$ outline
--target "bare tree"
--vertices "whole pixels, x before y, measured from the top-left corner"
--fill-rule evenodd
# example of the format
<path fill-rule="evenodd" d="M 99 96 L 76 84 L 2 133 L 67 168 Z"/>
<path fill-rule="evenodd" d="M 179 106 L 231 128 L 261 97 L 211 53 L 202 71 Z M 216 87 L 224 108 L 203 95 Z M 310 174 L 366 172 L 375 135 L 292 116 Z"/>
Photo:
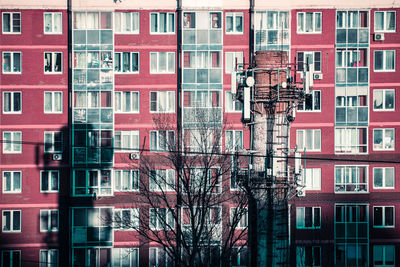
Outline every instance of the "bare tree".
<path fill-rule="evenodd" d="M 133 219 L 114 218 L 114 224 L 118 227 L 134 228 L 140 236 L 142 244 L 156 244 L 160 248 L 160 252 L 150 251 L 150 265 L 157 264 L 161 266 L 173 264 L 177 266 L 216 266 L 220 264 L 224 266 L 230 265 L 231 258 L 235 258 L 239 254 L 243 255 L 246 246 L 247 232 L 247 195 L 241 190 L 230 190 L 230 179 L 232 171 L 232 154 L 222 152 L 223 122 L 215 122 L 200 111 L 196 113 L 198 123 L 193 127 L 178 131 L 166 114 L 159 115 L 154 121 L 157 131 L 150 133 L 150 151 L 159 153 L 141 153 L 140 158 L 136 163 L 132 163 L 133 168 L 139 169 L 140 175 L 140 196 L 132 201 L 140 204 L 140 213 Z M 177 132 L 177 139 L 174 135 L 173 131 Z"/>

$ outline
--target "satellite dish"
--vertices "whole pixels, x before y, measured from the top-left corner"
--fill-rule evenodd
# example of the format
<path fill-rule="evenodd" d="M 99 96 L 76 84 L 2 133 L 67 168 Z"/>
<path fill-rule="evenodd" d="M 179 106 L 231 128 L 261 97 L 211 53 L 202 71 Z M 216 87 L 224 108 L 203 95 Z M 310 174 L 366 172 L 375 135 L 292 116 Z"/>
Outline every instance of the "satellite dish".
<path fill-rule="evenodd" d="M 287 87 L 287 83 L 286 82 L 282 82 L 282 88 L 286 88 Z"/>
<path fill-rule="evenodd" d="M 255 82 L 253 77 L 249 76 L 251 77 L 247 77 L 246 81 L 246 85 L 249 87 L 253 86 Z"/>

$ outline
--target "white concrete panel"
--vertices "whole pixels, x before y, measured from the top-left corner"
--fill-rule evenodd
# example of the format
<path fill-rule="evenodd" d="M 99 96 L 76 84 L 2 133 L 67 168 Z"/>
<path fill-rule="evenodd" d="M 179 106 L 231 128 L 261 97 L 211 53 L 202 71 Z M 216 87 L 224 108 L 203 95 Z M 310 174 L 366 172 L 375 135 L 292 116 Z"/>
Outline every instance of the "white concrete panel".
<path fill-rule="evenodd" d="M 0 8 L 3 9 L 66 9 L 67 7 L 67 0 L 28 0 L 30 1 L 24 0 L 0 0 Z"/>
<path fill-rule="evenodd" d="M 400 0 L 336 0 L 332 1 L 320 0 L 255 0 L 255 9 L 258 10 L 274 9 L 279 10 L 295 9 L 316 8 L 324 8 L 347 9 L 352 9 L 350 8 L 358 9 L 362 8 L 395 7 L 400 7 Z"/>
<path fill-rule="evenodd" d="M 185 9 L 202 9 L 217 8 L 221 9 L 222 7 L 222 0 L 182 0 L 182 8 Z"/>

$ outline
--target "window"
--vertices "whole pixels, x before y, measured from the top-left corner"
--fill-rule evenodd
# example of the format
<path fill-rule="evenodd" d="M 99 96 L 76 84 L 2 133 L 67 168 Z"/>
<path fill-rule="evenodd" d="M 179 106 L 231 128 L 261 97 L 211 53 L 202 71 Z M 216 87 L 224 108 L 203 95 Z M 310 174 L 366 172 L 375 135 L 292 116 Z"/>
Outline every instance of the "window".
<path fill-rule="evenodd" d="M 3 92 L 3 113 L 14 113 L 21 114 L 22 112 L 22 93 L 20 92 Z"/>
<path fill-rule="evenodd" d="M 121 153 L 130 152 L 135 152 L 139 150 L 139 131 L 115 131 L 114 140 L 114 147 L 116 152 L 123 152 Z"/>
<path fill-rule="evenodd" d="M 297 71 L 303 71 L 305 67 L 306 68 L 308 62 L 310 68 L 310 64 L 313 64 L 313 69 L 309 69 L 310 71 L 317 72 L 321 72 L 321 52 L 297 52 Z"/>
<path fill-rule="evenodd" d="M 128 209 L 124 208 L 125 209 L 114 209 L 114 213 L 113 211 L 114 217 L 113 222 L 114 226 L 114 230 L 137 230 L 139 226 L 139 209 L 137 208 Z"/>
<path fill-rule="evenodd" d="M 175 53 L 173 52 L 150 52 L 150 73 L 153 74 L 171 73 L 175 73 Z"/>
<path fill-rule="evenodd" d="M 302 179 L 301 183 L 304 185 L 304 189 L 307 190 L 321 190 L 321 168 L 305 168 L 307 169 L 303 169 L 302 175 Z"/>
<path fill-rule="evenodd" d="M 150 190 L 153 191 L 174 191 L 175 189 L 175 170 L 171 169 L 165 169 L 163 170 L 150 170 L 149 181 L 150 179 L 149 186 Z"/>
<path fill-rule="evenodd" d="M 295 266 L 314 267 L 318 267 L 322 266 L 321 263 L 321 247 L 319 246 L 297 246 L 296 249 L 296 259 L 297 265 Z"/>
<path fill-rule="evenodd" d="M 4 131 L 3 134 L 3 153 L 15 154 L 16 153 L 22 153 L 22 133 L 20 132 L 16 132 Z"/>
<path fill-rule="evenodd" d="M 62 14 L 61 12 L 57 12 L 55 13 L 44 13 L 43 18 L 44 16 L 44 33 L 47 34 L 62 34 Z"/>
<path fill-rule="evenodd" d="M 105 170 L 107 169 L 99 170 L 85 170 L 79 169 L 73 171 L 73 179 L 72 184 L 73 192 L 73 196 L 106 196 L 112 195 L 112 187 L 111 174 L 111 170 Z"/>
<path fill-rule="evenodd" d="M 373 107 L 374 111 L 394 111 L 395 109 L 395 90 L 391 89 L 377 89 L 373 90 L 373 101 L 374 105 Z"/>
<path fill-rule="evenodd" d="M 153 152 L 162 152 L 173 151 L 175 147 L 175 132 L 170 130 L 166 131 L 167 130 L 163 130 L 161 131 L 150 131 L 150 150 Z"/>
<path fill-rule="evenodd" d="M 150 112 L 161 113 L 174 113 L 175 111 L 175 92 L 173 91 L 159 91 L 155 92 L 150 92 Z"/>
<path fill-rule="evenodd" d="M 138 191 L 139 189 L 139 170 L 114 170 L 114 181 L 115 191 L 124 192 Z"/>
<path fill-rule="evenodd" d="M 335 152 L 339 154 L 340 153 L 367 153 L 368 151 L 367 146 L 368 148 L 367 129 L 365 128 L 353 128 L 348 127 L 344 128 L 335 128 Z"/>
<path fill-rule="evenodd" d="M 373 172 L 374 188 L 379 189 L 394 189 L 394 185 L 395 179 L 394 175 L 395 175 L 393 167 L 375 167 L 377 168 L 373 168 Z"/>
<path fill-rule="evenodd" d="M 228 73 L 232 73 L 238 66 L 238 69 L 242 69 L 243 67 L 243 52 L 225 52 L 225 73 L 230 74 Z"/>
<path fill-rule="evenodd" d="M 230 189 L 233 190 L 237 190 L 241 188 L 240 186 L 242 181 L 247 179 L 248 175 L 248 170 L 246 169 L 239 168 L 237 172 L 234 171 L 234 167 L 236 163 L 232 161 L 232 170 L 230 174 Z"/>
<path fill-rule="evenodd" d="M 243 104 L 238 100 L 234 99 L 234 98 L 230 91 L 226 91 L 225 94 L 225 112 L 242 112 Z"/>
<path fill-rule="evenodd" d="M 226 13 L 226 33 L 229 34 L 242 34 L 243 32 L 243 13 Z"/>
<path fill-rule="evenodd" d="M 394 137 L 395 133 L 394 129 L 374 129 L 373 132 L 374 146 L 374 150 L 394 150 Z"/>
<path fill-rule="evenodd" d="M 21 211 L 19 210 L 3 210 L 2 217 L 2 231 L 5 232 L 21 232 Z"/>
<path fill-rule="evenodd" d="M 394 267 L 395 265 L 395 246 L 393 245 L 374 245 L 373 248 L 373 256 L 374 266 L 377 267 Z"/>
<path fill-rule="evenodd" d="M 50 249 L 48 250 L 40 250 L 40 267 L 57 267 L 58 265 L 58 250 L 56 249 Z"/>
<path fill-rule="evenodd" d="M 350 192 L 351 193 L 364 193 L 368 192 L 368 181 L 367 166 L 335 166 L 335 192 L 338 193 Z"/>
<path fill-rule="evenodd" d="M 45 52 L 44 55 L 44 73 L 51 74 L 58 74 L 62 73 L 62 53 L 60 52 Z"/>
<path fill-rule="evenodd" d="M 59 153 L 63 151 L 63 147 L 62 132 L 56 131 L 52 132 L 45 132 L 44 135 L 44 152 L 47 153 Z"/>
<path fill-rule="evenodd" d="M 289 12 L 285 11 L 257 11 L 255 14 L 255 35 L 256 49 L 259 50 L 271 49 L 274 50 L 280 50 L 279 45 L 283 45 L 287 46 L 290 42 L 289 19 Z M 288 47 L 284 47 L 283 49 L 288 49 Z"/>
<path fill-rule="evenodd" d="M 374 71 L 395 71 L 395 50 L 382 50 L 380 51 L 374 51 Z"/>
<path fill-rule="evenodd" d="M 3 12 L 2 15 L 3 20 L 2 22 L 3 28 L 2 32 L 4 33 L 2 34 L 17 34 L 21 33 L 21 13 L 13 12 Z"/>
<path fill-rule="evenodd" d="M 124 91 L 122 92 L 114 92 L 115 96 L 115 112 L 118 113 L 139 113 L 140 109 L 139 92 L 129 91 Z"/>
<path fill-rule="evenodd" d="M 2 267 L 20 267 L 21 265 L 21 251 L 17 250 L 3 250 L 2 253 L 2 258 L 1 263 L 2 261 Z"/>
<path fill-rule="evenodd" d="M 195 17 L 196 13 L 192 12 L 184 12 L 183 19 L 183 28 L 188 29 L 194 29 L 195 27 Z"/>
<path fill-rule="evenodd" d="M 58 231 L 58 224 L 59 226 L 58 219 L 58 210 L 40 210 L 40 231 L 43 232 L 53 232 Z"/>
<path fill-rule="evenodd" d="M 298 111 L 309 111 L 307 112 L 316 111 L 321 111 L 321 91 L 315 90 L 311 90 L 313 91 L 308 94 L 305 94 L 305 98 L 304 102 L 300 102 L 298 106 Z"/>
<path fill-rule="evenodd" d="M 21 171 L 3 171 L 3 193 L 21 193 L 22 189 L 22 175 Z"/>
<path fill-rule="evenodd" d="M 62 104 L 63 106 L 63 101 L 62 96 L 63 96 L 62 92 L 44 92 L 44 113 L 62 113 L 63 109 Z"/>
<path fill-rule="evenodd" d="M 297 130 L 297 147 L 299 151 L 303 151 L 304 149 L 307 151 L 320 151 L 321 149 L 321 130 L 311 129 L 307 129 L 309 130 Z"/>
<path fill-rule="evenodd" d="M 138 34 L 140 30 L 140 25 L 139 12 L 116 12 L 114 13 L 115 33 L 122 34 Z"/>
<path fill-rule="evenodd" d="M 139 73 L 139 53 L 137 52 L 115 52 L 114 55 L 115 60 L 114 63 L 114 69 L 116 73 Z"/>
<path fill-rule="evenodd" d="M 243 148 L 243 131 L 241 130 L 227 130 L 225 133 L 225 150 L 228 152 L 241 151 Z"/>
<path fill-rule="evenodd" d="M 203 194 L 202 192 L 213 193 L 221 193 L 221 176 L 222 178 L 221 170 L 217 168 L 189 168 L 190 181 L 189 179 L 190 185 L 190 190 L 195 193 L 197 192 Z"/>
<path fill-rule="evenodd" d="M 150 247 L 149 250 L 149 266 L 152 267 L 166 266 L 167 267 L 174 266 L 174 264 L 173 260 L 168 254 L 165 250 L 164 248 L 158 247 Z"/>
<path fill-rule="evenodd" d="M 247 266 L 248 262 L 248 251 L 247 247 L 232 247 L 231 261 L 230 259 L 231 265 L 229 266 Z"/>
<path fill-rule="evenodd" d="M 375 18 L 374 22 L 375 22 L 374 28 L 375 32 L 395 32 L 396 30 L 396 12 L 394 11 L 375 11 Z"/>
<path fill-rule="evenodd" d="M 165 208 L 151 208 L 150 211 L 149 215 L 149 219 L 150 229 L 155 230 L 173 230 L 175 227 L 175 220 L 174 211 L 173 209 Z"/>
<path fill-rule="evenodd" d="M 321 224 L 321 208 L 319 207 L 298 207 L 297 206 L 296 211 L 297 229 L 309 228 L 311 229 L 320 228 Z"/>
<path fill-rule="evenodd" d="M 320 12 L 298 12 L 297 15 L 297 33 L 321 33 L 322 31 L 322 13 Z"/>
<path fill-rule="evenodd" d="M 210 25 L 211 27 L 209 28 L 214 29 L 220 29 L 222 24 L 221 23 L 221 13 L 214 12 L 210 12 L 210 19 L 211 25 Z"/>
<path fill-rule="evenodd" d="M 44 193 L 49 193 L 58 192 L 59 188 L 59 171 L 41 171 L 41 192 Z"/>
<path fill-rule="evenodd" d="M 22 68 L 21 69 L 22 64 L 21 61 L 22 56 L 21 52 L 3 52 L 3 73 L 6 74 L 21 74 Z"/>
<path fill-rule="evenodd" d="M 243 208 L 236 207 L 232 207 L 234 208 L 230 208 L 230 218 L 232 227 L 233 227 L 236 229 L 243 229 L 247 227 L 248 225 L 248 212 L 247 208 L 241 207 Z"/>
<path fill-rule="evenodd" d="M 394 212 L 395 214 L 394 207 L 392 206 L 375 206 L 373 207 L 374 219 L 374 228 L 391 227 L 395 227 L 395 226 L 394 222 L 395 218 Z"/>
<path fill-rule="evenodd" d="M 173 13 L 166 13 L 162 12 L 160 13 L 150 13 L 150 33 L 153 34 L 171 34 L 175 33 L 175 14 Z"/>
<path fill-rule="evenodd" d="M 139 267 L 139 249 L 137 248 L 133 248 L 129 247 L 131 248 L 112 248 L 112 266 L 117 267 Z"/>

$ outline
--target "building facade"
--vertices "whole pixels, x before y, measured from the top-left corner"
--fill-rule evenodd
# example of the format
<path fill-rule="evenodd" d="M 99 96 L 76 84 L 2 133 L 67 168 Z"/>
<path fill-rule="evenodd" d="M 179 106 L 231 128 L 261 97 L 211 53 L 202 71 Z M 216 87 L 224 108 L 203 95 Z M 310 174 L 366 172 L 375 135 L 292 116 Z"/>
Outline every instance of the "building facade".
<path fill-rule="evenodd" d="M 142 156 L 156 156 L 166 150 L 166 139 L 181 140 L 183 145 L 196 151 L 199 125 L 222 128 L 221 154 L 252 147 L 248 125 L 242 124 L 242 104 L 231 96 L 231 74 L 236 64 L 251 63 L 253 52 L 261 50 L 287 50 L 291 62 L 297 64 L 299 75 L 305 63 L 313 63 L 313 90 L 298 107 L 290 132 L 290 148 L 302 153 L 303 177 L 296 196 L 290 200 L 290 266 L 396 266 L 399 262 L 398 216 L 400 189 L 397 175 L 399 171 L 398 114 L 400 79 L 398 74 L 400 58 L 400 3 L 388 1 L 340 1 L 333 6 L 322 1 L 218 1 L 100 1 L 7 1 L 0 3 L 1 15 L 0 51 L 2 58 L 0 82 L 1 113 L 0 117 L 1 139 L 0 169 L 2 180 L 0 199 L 1 221 L 0 245 L 2 266 L 73 266 L 169 266 L 156 243 L 148 243 L 133 229 L 114 229 L 102 219 L 119 213 L 132 218 L 146 209 L 139 203 L 141 179 L 150 179 L 135 166 Z M 236 182 L 229 176 L 221 185 L 223 190 L 234 193 L 237 188 Z M 231 260 L 231 265 L 247 265 L 244 253 Z M 160 130 L 159 116 L 167 119 L 168 127 Z M 161 164 L 154 168 L 169 175 L 168 167 Z M 230 213 L 233 203 L 223 203 L 222 209 Z"/>

